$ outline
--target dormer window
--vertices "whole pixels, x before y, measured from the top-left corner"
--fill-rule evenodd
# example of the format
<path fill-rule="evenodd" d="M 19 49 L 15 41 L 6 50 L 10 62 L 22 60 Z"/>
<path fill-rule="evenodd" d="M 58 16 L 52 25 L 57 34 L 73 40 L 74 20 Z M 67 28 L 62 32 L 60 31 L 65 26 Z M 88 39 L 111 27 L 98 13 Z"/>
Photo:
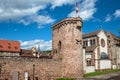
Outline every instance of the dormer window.
<path fill-rule="evenodd" d="M 12 44 L 8 43 L 8 47 L 10 50 L 11 46 L 11 45 Z"/>
<path fill-rule="evenodd" d="M 3 48 L 2 44 L 1 46 L 0 44 L 0 48 Z"/>
<path fill-rule="evenodd" d="M 15 49 L 18 49 L 16 46 Z"/>
<path fill-rule="evenodd" d="M 8 47 L 9 46 L 12 44 L 8 43 Z"/>

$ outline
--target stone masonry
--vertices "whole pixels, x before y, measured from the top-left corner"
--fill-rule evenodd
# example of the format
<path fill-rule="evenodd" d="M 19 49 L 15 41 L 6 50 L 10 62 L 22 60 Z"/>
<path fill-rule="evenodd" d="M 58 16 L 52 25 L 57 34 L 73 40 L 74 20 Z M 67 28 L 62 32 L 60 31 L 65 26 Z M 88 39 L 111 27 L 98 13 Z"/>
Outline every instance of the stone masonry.
<path fill-rule="evenodd" d="M 54 54 L 56 52 L 57 55 L 59 56 L 58 59 L 62 59 L 62 77 L 64 77 L 79 78 L 83 76 L 83 68 L 82 64 L 83 66 L 82 61 L 83 63 L 82 59 L 83 61 L 82 56 L 82 30 L 81 32 L 82 28 L 82 22 L 81 18 L 77 17 L 79 18 L 68 18 L 63 20 L 59 22 L 54 25 L 53 24 L 52 31 L 53 29 L 52 33 L 53 32 L 52 46 Z"/>
<path fill-rule="evenodd" d="M 33 80 L 33 76 L 34 76 L 34 80 L 51 80 L 61 77 L 61 60 L 46 59 L 30 58 L 23 58 L 17 57 L 13 57 L 11 58 L 0 58 L 0 65 L 1 63 L 0 71 L 1 69 L 0 74 L 0 80 L 13 80 L 13 74 L 14 72 L 18 72 L 19 74 L 19 80 L 25 80 L 25 72 L 28 72 L 28 75 L 29 79 L 27 80 Z M 33 64 L 34 66 L 34 72 L 33 69 Z M 35 79 L 36 78 L 38 79 Z"/>

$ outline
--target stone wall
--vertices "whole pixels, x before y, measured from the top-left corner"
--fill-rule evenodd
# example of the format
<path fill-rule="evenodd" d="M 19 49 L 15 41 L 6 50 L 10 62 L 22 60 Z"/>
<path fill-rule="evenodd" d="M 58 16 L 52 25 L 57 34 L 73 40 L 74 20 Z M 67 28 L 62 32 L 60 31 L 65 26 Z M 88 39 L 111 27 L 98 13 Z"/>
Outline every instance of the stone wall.
<path fill-rule="evenodd" d="M 58 54 L 59 57 L 58 58 L 62 59 L 62 73 L 63 77 L 72 78 L 79 78 L 83 76 L 83 61 L 82 57 L 83 59 L 82 50 L 82 19 L 78 17 L 76 18 L 67 18 L 59 22 L 54 25 L 53 24 L 52 31 L 53 35 L 52 40 L 52 44 L 53 52 L 57 54 Z"/>
<path fill-rule="evenodd" d="M 46 59 L 30 58 L 22 58 L 18 57 L 6 58 L 1 57 L 0 60 L 1 69 L 0 67 L 1 73 L 0 71 L 1 75 L 1 78 L 5 80 L 5 79 L 12 80 L 13 73 L 16 71 L 20 72 L 19 73 L 19 80 L 24 80 L 24 76 L 25 72 L 28 72 L 29 78 L 29 80 L 33 80 L 33 76 L 37 78 L 39 79 L 37 80 L 50 80 L 60 77 L 62 77 L 61 72 L 61 60 L 56 60 L 56 61 L 52 59 Z M 34 68 L 34 72 L 33 69 L 33 64 L 35 65 Z"/>

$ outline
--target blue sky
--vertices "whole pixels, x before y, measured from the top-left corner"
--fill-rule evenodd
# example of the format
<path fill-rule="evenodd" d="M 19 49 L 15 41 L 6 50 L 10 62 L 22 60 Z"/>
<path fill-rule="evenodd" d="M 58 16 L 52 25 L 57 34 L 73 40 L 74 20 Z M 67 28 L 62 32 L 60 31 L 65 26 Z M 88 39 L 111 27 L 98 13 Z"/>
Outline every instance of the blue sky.
<path fill-rule="evenodd" d="M 28 49 L 29 49 L 34 46 L 39 45 L 42 50 L 48 50 L 52 48 L 51 46 L 52 40 L 52 28 L 51 30 L 52 25 L 61 20 L 68 17 L 75 17 L 75 5 L 76 1 L 78 3 L 79 11 L 78 13 L 83 20 L 83 33 L 86 33 L 94 31 L 99 29 L 103 29 L 106 31 L 110 31 L 114 34 L 118 36 L 119 35 L 118 30 L 120 27 L 120 0 L 28 0 L 30 1 L 24 0 L 0 0 L 0 39 L 11 40 L 19 40 L 21 43 L 21 48 Z"/>

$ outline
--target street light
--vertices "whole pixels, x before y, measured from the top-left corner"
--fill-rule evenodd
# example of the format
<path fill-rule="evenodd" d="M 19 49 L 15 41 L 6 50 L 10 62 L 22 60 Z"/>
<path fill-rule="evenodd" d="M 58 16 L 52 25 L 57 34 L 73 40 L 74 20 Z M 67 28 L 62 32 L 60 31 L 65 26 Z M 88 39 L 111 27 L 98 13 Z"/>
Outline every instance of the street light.
<path fill-rule="evenodd" d="M 33 80 L 36 80 L 34 79 L 35 75 L 35 64 L 33 64 Z"/>

